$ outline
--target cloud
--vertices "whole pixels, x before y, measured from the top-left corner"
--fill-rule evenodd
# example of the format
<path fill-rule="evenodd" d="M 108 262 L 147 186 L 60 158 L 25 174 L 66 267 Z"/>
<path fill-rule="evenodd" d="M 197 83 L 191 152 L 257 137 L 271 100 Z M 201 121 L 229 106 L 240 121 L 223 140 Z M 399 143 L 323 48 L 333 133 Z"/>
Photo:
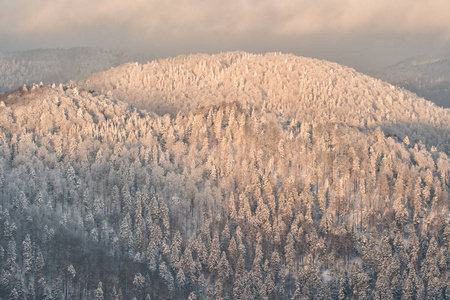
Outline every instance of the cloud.
<path fill-rule="evenodd" d="M 273 35 L 287 36 L 322 33 L 349 34 L 362 34 L 366 33 L 377 34 L 389 33 L 410 34 L 430 34 L 446 39 L 450 38 L 450 19 L 448 15 L 450 8 L 450 1 L 445 0 L 275 0 L 121 0 L 4 0 L 0 2 L 0 35 L 33 36 L 95 31 L 100 30 L 127 30 L 134 34 L 150 35 L 154 33 L 176 35 L 229 33 L 246 35 L 253 32 L 262 32 Z"/>

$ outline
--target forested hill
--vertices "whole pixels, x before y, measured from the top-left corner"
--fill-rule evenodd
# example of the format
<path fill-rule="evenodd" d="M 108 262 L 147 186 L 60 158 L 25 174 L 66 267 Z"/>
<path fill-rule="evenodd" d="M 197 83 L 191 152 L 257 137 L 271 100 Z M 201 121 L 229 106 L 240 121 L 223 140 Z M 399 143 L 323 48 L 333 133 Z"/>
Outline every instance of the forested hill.
<path fill-rule="evenodd" d="M 386 134 L 404 139 L 408 135 L 411 142 L 433 143 L 440 150 L 450 151 L 450 138 L 448 129 L 450 125 L 450 111 L 436 107 L 430 102 L 418 97 L 410 92 L 357 72 L 353 69 L 333 63 L 315 59 L 272 53 L 265 55 L 255 55 L 239 52 L 210 55 L 201 54 L 154 61 L 144 65 L 133 63 L 122 65 L 105 72 L 93 75 L 79 83 L 80 87 L 113 97 L 133 105 L 162 115 L 168 113 L 174 116 L 179 112 L 195 111 L 198 107 L 224 102 L 239 101 L 268 112 L 277 117 L 280 123 L 294 125 L 299 122 L 315 122 L 319 119 L 334 123 L 341 123 L 359 128 L 372 128 L 381 127 Z"/>
<path fill-rule="evenodd" d="M 405 88 L 443 107 L 450 108 L 450 55 L 444 56 L 429 57 L 425 56 L 419 57 L 414 57 L 383 69 L 373 72 L 373 76 Z"/>
<path fill-rule="evenodd" d="M 126 64 L 71 85 L 28 86 L 0 96 L 0 298 L 23 299 L 406 299 L 450 298 L 450 206 L 449 111 L 393 86 L 332 63 L 280 54 L 254 55 L 243 53 L 225 53 L 211 56 L 197 55 L 157 61 L 144 65 Z"/>
<path fill-rule="evenodd" d="M 27 84 L 38 83 L 42 82 L 45 84 L 58 83 L 67 83 L 71 80 L 77 80 L 82 79 L 96 72 L 100 72 L 127 62 L 136 61 L 144 63 L 151 59 L 151 55 L 136 54 L 131 52 L 83 47 L 63 49 L 39 49 L 26 51 L 10 52 L 0 52 L 0 93 L 7 92 Z"/>

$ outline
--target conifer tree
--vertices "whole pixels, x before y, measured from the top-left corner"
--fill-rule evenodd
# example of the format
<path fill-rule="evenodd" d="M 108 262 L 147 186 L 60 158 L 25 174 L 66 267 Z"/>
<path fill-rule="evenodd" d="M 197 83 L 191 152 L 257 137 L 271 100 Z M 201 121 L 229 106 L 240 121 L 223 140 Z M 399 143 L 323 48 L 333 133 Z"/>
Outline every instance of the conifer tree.
<path fill-rule="evenodd" d="M 102 300 L 104 299 L 104 295 L 102 282 L 99 282 L 99 283 L 96 290 L 94 292 L 94 299 L 97 300 Z"/>

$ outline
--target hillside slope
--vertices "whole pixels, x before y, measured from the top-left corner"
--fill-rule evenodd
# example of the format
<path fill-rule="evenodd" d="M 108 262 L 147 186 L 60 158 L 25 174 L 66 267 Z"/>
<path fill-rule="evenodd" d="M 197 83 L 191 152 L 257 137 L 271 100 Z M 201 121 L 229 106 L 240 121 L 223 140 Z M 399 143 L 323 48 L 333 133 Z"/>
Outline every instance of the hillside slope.
<path fill-rule="evenodd" d="M 402 141 L 407 135 L 412 143 L 421 142 L 436 146 L 439 150 L 450 151 L 450 112 L 435 105 L 409 92 L 357 72 L 353 69 L 329 62 L 289 55 L 281 55 L 274 53 L 264 55 L 254 55 L 238 52 L 208 56 L 204 55 L 181 56 L 172 59 L 153 61 L 145 65 L 135 64 L 125 64 L 105 72 L 93 75 L 79 83 L 80 88 L 90 90 L 116 98 L 138 107 L 161 114 L 169 113 L 174 116 L 180 111 L 185 112 L 203 106 L 236 100 L 275 114 L 281 123 L 294 125 L 301 121 L 312 122 L 320 119 L 362 128 L 374 128 L 380 126 L 386 134 L 399 137 Z"/>
<path fill-rule="evenodd" d="M 336 64 L 284 55 L 255 56 L 242 53 L 227 53 L 214 56 L 199 55 L 155 62 L 145 66 L 126 64 L 73 85 L 30 86 L 0 96 L 0 298 L 107 299 L 336 299 L 448 298 L 450 294 L 450 180 L 450 160 L 445 152 L 436 150 L 448 144 L 448 111 L 404 91 Z M 415 132 L 424 124 L 436 135 L 425 144 L 387 135 L 383 131 L 402 127 L 398 130 Z M 184 83 L 189 68 L 199 79 Z M 248 68 L 251 75 L 243 75 L 227 68 Z M 219 82 L 209 82 L 223 70 L 224 75 Z M 157 75 L 145 76 L 146 67 Z M 405 115 L 417 117 L 407 124 Z M 288 69 L 300 70 L 295 76 Z"/>
<path fill-rule="evenodd" d="M 440 57 L 415 57 L 378 71 L 373 73 L 373 76 L 402 87 L 411 91 L 445 108 L 450 108 L 450 56 L 442 56 Z"/>
<path fill-rule="evenodd" d="M 57 83 L 67 83 L 71 80 L 78 80 L 86 77 L 93 73 L 100 72 L 127 62 L 133 61 L 146 62 L 152 58 L 149 56 L 121 51 L 107 50 L 91 48 L 83 48 L 59 49 L 44 49 L 16 52 L 0 52 L 0 93 L 13 90 L 25 84 L 39 83 L 42 82 L 46 84 Z"/>

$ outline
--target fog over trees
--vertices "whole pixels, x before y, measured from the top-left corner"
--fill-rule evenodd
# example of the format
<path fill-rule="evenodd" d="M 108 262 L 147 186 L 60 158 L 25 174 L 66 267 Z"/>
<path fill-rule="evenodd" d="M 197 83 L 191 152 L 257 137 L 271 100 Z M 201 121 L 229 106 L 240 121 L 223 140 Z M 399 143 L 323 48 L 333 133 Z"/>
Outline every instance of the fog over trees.
<path fill-rule="evenodd" d="M 405 88 L 443 107 L 450 108 L 450 55 L 444 56 L 429 57 L 425 56 L 419 57 L 415 57 L 383 69 L 372 72 L 373 76 Z"/>
<path fill-rule="evenodd" d="M 129 63 L 69 85 L 28 85 L 0 96 L 0 299 L 280 299 L 450 299 L 450 158 L 450 111 L 387 83 L 358 73 L 352 69 L 324 61 L 274 53 L 259 55 L 234 52 L 215 55 L 194 55 L 150 62 L 144 65 Z"/>
<path fill-rule="evenodd" d="M 6 92 L 17 88 L 25 84 L 29 84 L 42 82 L 45 84 L 58 83 L 68 83 L 72 80 L 76 81 L 84 78 L 96 72 L 100 72 L 127 62 L 134 61 L 144 63 L 151 60 L 151 55 L 138 54 L 125 51 L 112 50 L 84 47 L 66 49 L 39 49 L 26 51 L 10 52 L 0 52 L 0 93 Z"/>

